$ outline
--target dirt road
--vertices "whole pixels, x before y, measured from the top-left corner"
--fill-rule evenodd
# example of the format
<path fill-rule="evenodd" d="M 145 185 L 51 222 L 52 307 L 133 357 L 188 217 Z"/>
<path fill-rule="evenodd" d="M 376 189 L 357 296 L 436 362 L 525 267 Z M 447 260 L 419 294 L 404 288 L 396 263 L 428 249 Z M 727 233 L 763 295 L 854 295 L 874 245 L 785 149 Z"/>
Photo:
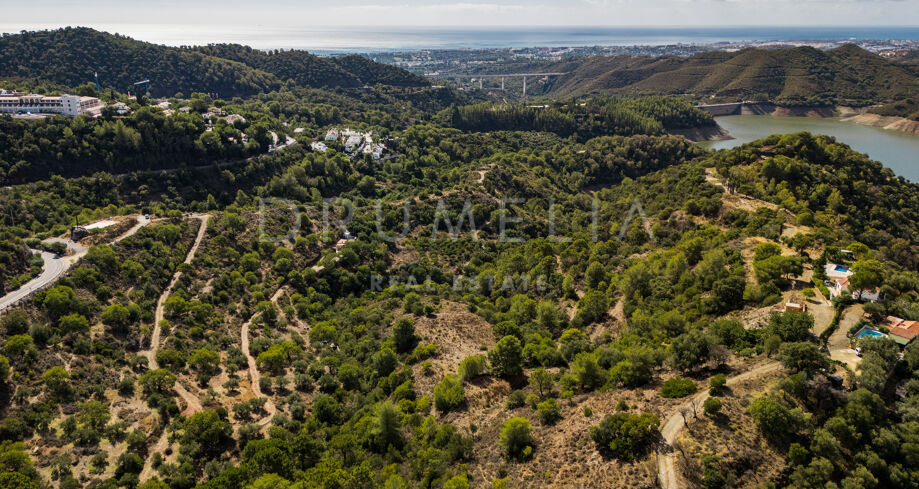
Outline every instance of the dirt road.
<path fill-rule="evenodd" d="M 163 306 L 165 301 L 169 296 L 173 288 L 181 276 L 181 271 L 176 271 L 170 283 L 157 302 L 155 313 L 155 324 L 153 334 L 151 338 L 151 349 L 140 353 L 148 359 L 148 366 L 151 370 L 160 368 L 156 359 L 156 353 L 159 348 L 161 332 L 160 323 L 164 316 Z M 188 416 L 203 409 L 199 399 L 187 390 L 178 380 L 174 386 L 174 390 L 186 402 L 186 408 L 182 415 Z M 190 264 L 193 259 L 194 255 L 205 235 L 208 222 L 210 215 L 204 214 L 194 214 L 189 217 L 200 219 L 201 223 L 196 238 L 183 263 Z M 155 446 L 151 449 L 150 453 L 163 453 L 170 445 L 164 429 Z M 141 483 L 153 477 L 152 456 L 146 459 L 145 465 L 139 477 Z"/>
<path fill-rule="evenodd" d="M 259 383 L 261 377 L 255 359 L 251 354 L 249 348 L 249 327 L 254 317 L 242 325 L 241 332 L 241 348 L 247 359 L 251 387 L 253 394 L 256 398 L 265 397 L 266 399 L 265 407 L 266 415 L 256 423 L 264 428 L 268 424 L 276 412 L 276 408 L 273 402 L 270 398 L 263 395 Z"/>
<path fill-rule="evenodd" d="M 665 443 L 669 446 L 676 440 L 680 432 L 685 426 L 681 410 L 691 409 L 694 402 L 696 409 L 701 410 L 703 402 L 710 396 L 707 389 L 696 395 L 689 401 L 681 405 L 677 409 L 665 422 L 661 430 L 661 435 Z M 681 489 L 683 485 L 675 466 L 675 460 L 672 452 L 658 454 L 658 467 L 660 486 L 664 489 Z M 726 380 L 728 386 L 774 372 L 780 369 L 781 365 L 775 362 L 769 362 Z"/>
<path fill-rule="evenodd" d="M 164 302 L 170 295 L 175 285 L 182 275 L 182 271 L 176 271 L 171 281 L 159 298 L 157 302 L 155 311 L 154 328 L 151 337 L 151 344 L 150 349 L 141 353 L 148 359 L 148 367 L 151 369 L 158 369 L 159 367 L 155 357 L 159 348 L 161 333 L 160 323 L 164 318 Z M 183 263 L 190 264 L 194 257 L 194 255 L 204 237 L 210 215 L 202 214 L 204 215 L 194 214 L 189 217 L 200 219 L 201 223 L 196 238 Z"/>

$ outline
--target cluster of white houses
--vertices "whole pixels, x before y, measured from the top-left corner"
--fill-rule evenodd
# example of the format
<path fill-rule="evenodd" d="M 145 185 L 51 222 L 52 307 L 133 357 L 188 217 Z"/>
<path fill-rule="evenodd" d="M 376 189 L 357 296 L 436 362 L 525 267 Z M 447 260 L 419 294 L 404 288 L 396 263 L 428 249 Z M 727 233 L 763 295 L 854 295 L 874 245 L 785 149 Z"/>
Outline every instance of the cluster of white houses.
<path fill-rule="evenodd" d="M 42 114 L 59 114 L 73 116 L 84 114 L 99 115 L 105 105 L 97 98 L 65 94 L 58 96 L 49 96 L 34 94 L 24 94 L 0 90 L 0 113 L 41 115 Z"/>
<path fill-rule="evenodd" d="M 380 160 L 386 148 L 381 142 L 375 142 L 370 132 L 364 133 L 347 129 L 340 130 L 336 128 L 331 128 L 327 133 L 325 137 L 325 142 L 341 141 L 345 152 L 352 155 L 359 154 L 370 154 L 373 159 Z M 318 141 L 311 145 L 314 150 L 324 152 L 328 149 L 324 142 Z"/>

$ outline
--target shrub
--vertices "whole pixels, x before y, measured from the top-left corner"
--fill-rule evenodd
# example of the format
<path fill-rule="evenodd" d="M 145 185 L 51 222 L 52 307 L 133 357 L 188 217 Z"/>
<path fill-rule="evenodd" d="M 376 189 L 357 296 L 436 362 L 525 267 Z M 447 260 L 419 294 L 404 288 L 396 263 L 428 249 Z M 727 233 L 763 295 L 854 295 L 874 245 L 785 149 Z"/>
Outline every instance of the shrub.
<path fill-rule="evenodd" d="M 542 423 L 547 425 L 554 424 L 557 420 L 561 419 L 560 407 L 555 400 L 550 398 L 538 404 L 536 409 Z"/>
<path fill-rule="evenodd" d="M 607 417 L 598 425 L 590 428 L 591 439 L 602 449 L 607 449 L 616 457 L 628 461 L 633 461 L 645 454 L 651 446 L 654 440 L 658 436 L 659 418 L 651 413 L 640 414 L 618 413 Z"/>
<path fill-rule="evenodd" d="M 696 392 L 697 388 L 695 382 L 689 379 L 675 377 L 664 382 L 661 388 L 661 396 L 667 398 L 681 398 Z"/>
<path fill-rule="evenodd" d="M 524 406 L 526 401 L 526 397 L 522 390 L 514 390 L 509 394 L 507 398 L 506 403 L 507 408 L 512 409 L 518 408 Z"/>
<path fill-rule="evenodd" d="M 467 381 L 478 376 L 483 375 L 486 371 L 486 360 L 484 355 L 474 355 L 465 358 L 459 365 L 459 375 L 463 381 Z"/>
<path fill-rule="evenodd" d="M 722 407 L 722 401 L 715 397 L 709 397 L 704 401 L 703 407 L 705 414 L 709 415 L 713 415 L 720 411 Z"/>
<path fill-rule="evenodd" d="M 513 417 L 506 421 L 501 431 L 499 443 L 506 458 L 521 461 L 528 459 L 532 453 L 532 447 L 533 443 L 530 423 L 528 419 L 521 417 Z"/>
<path fill-rule="evenodd" d="M 714 396 L 715 395 L 719 395 L 723 392 L 726 385 L 726 376 L 723 374 L 718 374 L 710 379 L 709 386 L 709 394 Z"/>
<path fill-rule="evenodd" d="M 465 390 L 459 377 L 455 375 L 447 375 L 442 380 L 434 389 L 433 393 L 435 406 L 438 411 L 445 412 L 458 408 L 464 405 L 466 401 L 465 394 Z"/>

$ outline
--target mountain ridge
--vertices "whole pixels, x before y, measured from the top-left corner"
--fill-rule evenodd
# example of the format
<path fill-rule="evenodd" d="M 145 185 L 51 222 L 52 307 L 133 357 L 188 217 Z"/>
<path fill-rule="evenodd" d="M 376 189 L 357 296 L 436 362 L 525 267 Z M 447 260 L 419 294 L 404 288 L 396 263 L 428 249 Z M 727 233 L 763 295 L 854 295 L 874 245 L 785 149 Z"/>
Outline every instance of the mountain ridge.
<path fill-rule="evenodd" d="M 156 96 L 171 96 L 178 92 L 188 93 L 197 92 L 218 93 L 225 97 L 248 96 L 277 89 L 290 79 L 299 86 L 315 88 L 358 88 L 367 84 L 391 84 L 395 86 L 425 86 L 427 81 L 398 68 L 373 62 L 341 61 L 316 56 L 305 51 L 278 51 L 271 54 L 244 46 L 228 44 L 190 47 L 173 47 L 151 43 L 83 27 L 70 27 L 56 30 L 26 32 L 0 37 L 0 78 L 34 78 L 71 86 L 92 82 L 97 72 L 102 86 L 120 91 L 133 91 L 135 81 L 150 79 L 150 94 Z M 348 67 L 359 69 L 360 75 L 348 71 Z"/>

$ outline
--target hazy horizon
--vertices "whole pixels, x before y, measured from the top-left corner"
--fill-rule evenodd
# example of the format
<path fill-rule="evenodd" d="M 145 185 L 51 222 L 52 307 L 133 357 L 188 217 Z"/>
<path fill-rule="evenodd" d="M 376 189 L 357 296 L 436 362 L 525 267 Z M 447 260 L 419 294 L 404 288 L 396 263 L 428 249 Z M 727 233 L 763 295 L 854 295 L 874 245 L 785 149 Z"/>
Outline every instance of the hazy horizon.
<path fill-rule="evenodd" d="M 283 27 L 257 24 L 245 25 L 194 25 L 175 23 L 130 23 L 126 24 L 81 24 L 77 25 L 128 36 L 141 41 L 177 46 L 216 43 L 240 43 L 259 49 L 303 49 L 326 52 L 347 52 L 428 49 L 500 48 L 582 46 L 612 46 L 690 44 L 708 44 L 720 42 L 856 40 L 919 39 L 919 27 L 907 26 L 655 26 L 523 26 L 519 25 L 503 26 L 319 26 Z M 53 24 L 38 24 L 27 27 L 0 22 L 0 32 L 17 33 L 23 30 L 57 29 L 65 26 Z"/>

